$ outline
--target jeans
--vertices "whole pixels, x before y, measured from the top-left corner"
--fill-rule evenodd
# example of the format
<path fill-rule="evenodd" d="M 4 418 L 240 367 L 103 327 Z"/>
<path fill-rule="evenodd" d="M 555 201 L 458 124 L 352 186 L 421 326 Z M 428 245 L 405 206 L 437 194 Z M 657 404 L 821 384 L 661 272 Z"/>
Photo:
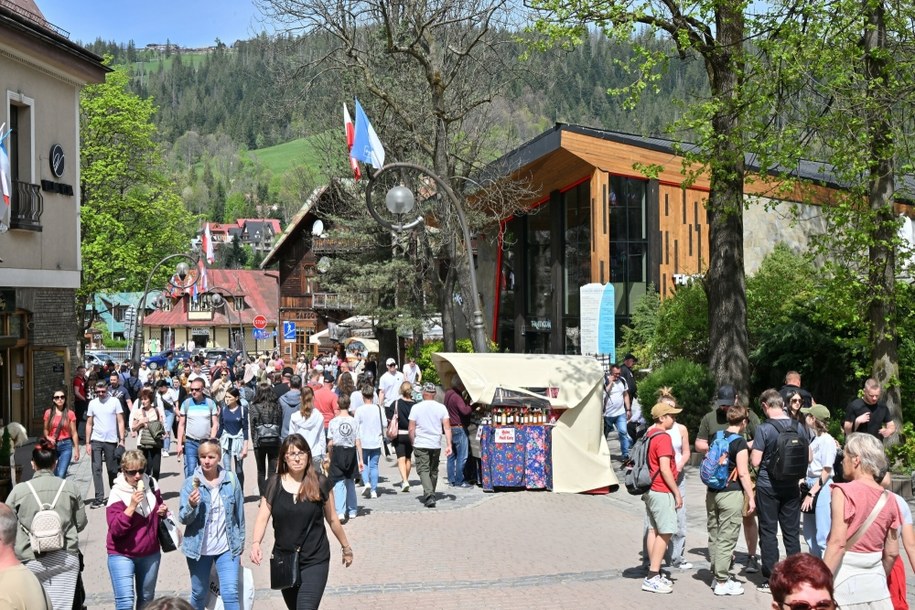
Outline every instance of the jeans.
<path fill-rule="evenodd" d="M 146 460 L 145 474 L 151 476 L 157 480 L 160 478 L 161 462 L 162 456 L 160 448 L 142 448 L 141 450 Z"/>
<path fill-rule="evenodd" d="M 377 492 L 378 482 L 378 468 L 381 452 L 381 448 L 376 449 L 363 449 L 363 462 L 364 462 L 371 491 Z"/>
<path fill-rule="evenodd" d="M 136 600 L 136 608 L 139 610 L 155 598 L 155 591 L 161 554 L 157 553 L 143 557 L 130 558 L 122 555 L 108 555 L 108 567 L 113 589 L 116 610 L 133 610 Z"/>
<path fill-rule="evenodd" d="M 355 484 L 354 479 L 344 479 L 337 482 L 334 486 L 335 508 L 338 515 L 347 515 L 354 518 L 357 514 L 358 508 Z"/>
<path fill-rule="evenodd" d="M 434 499 L 437 483 L 441 449 L 431 449 L 414 447 L 414 462 L 417 474 L 419 475 L 423 489 L 423 495 L 421 499 L 426 500 L 430 498 Z"/>
<path fill-rule="evenodd" d="M 809 553 L 821 559 L 825 551 L 825 545 L 831 525 L 831 494 L 832 480 L 830 479 L 820 490 L 816 500 L 815 513 L 802 513 L 803 535 L 809 549 Z M 807 478 L 808 484 L 813 484 L 819 477 Z"/>
<path fill-rule="evenodd" d="M 105 497 L 103 480 L 102 479 L 102 462 L 104 458 L 108 476 L 109 488 L 113 487 L 114 479 L 118 471 L 118 467 L 114 457 L 114 452 L 117 446 L 115 442 L 91 441 L 92 465 L 93 479 L 95 494 L 95 500 L 99 502 L 103 501 Z"/>
<path fill-rule="evenodd" d="M 770 577 L 773 569 L 779 558 L 777 532 L 780 527 L 785 550 L 789 556 L 800 552 L 799 530 L 800 500 L 797 484 L 790 484 L 773 488 L 757 486 L 756 500 L 759 523 L 759 543 L 762 561 L 761 572 L 765 580 Z"/>
<path fill-rule="evenodd" d="M 195 560 L 187 558 L 191 579 L 191 594 L 190 601 L 195 610 L 204 610 L 209 590 L 210 575 L 213 563 L 215 562 L 219 583 L 219 593 L 224 605 L 225 610 L 240 610 L 239 593 L 239 580 L 240 556 L 232 556 L 231 551 L 227 551 L 215 556 L 204 555 Z"/>
<path fill-rule="evenodd" d="M 627 432 L 627 417 L 625 412 L 617 416 L 604 416 L 604 430 L 605 436 L 609 436 L 609 433 L 615 428 L 619 438 L 620 448 L 623 460 L 628 459 L 631 442 Z"/>
<path fill-rule="evenodd" d="M 459 426 L 451 426 L 452 438 L 452 454 L 447 457 L 447 473 L 449 484 L 454 486 L 458 486 L 464 483 L 464 467 L 467 460 L 469 448 L 468 439 L 465 430 Z"/>
<path fill-rule="evenodd" d="M 255 463 L 257 471 L 257 482 L 260 497 L 264 496 L 267 477 L 276 473 L 279 446 L 259 446 L 255 448 Z"/>
<path fill-rule="evenodd" d="M 194 472 L 199 463 L 198 452 L 200 442 L 189 438 L 185 438 L 184 451 L 184 470 L 185 478 L 190 478 Z"/>
<path fill-rule="evenodd" d="M 170 449 L 171 443 L 171 439 L 175 417 L 175 413 L 174 410 L 165 409 L 165 429 L 166 433 L 163 439 L 163 448 L 167 453 Z"/>
<path fill-rule="evenodd" d="M 329 571 L 329 562 L 322 563 L 302 568 L 300 572 L 300 586 L 294 587 L 282 590 L 282 595 L 288 609 L 293 610 L 317 610 L 319 606 L 325 590 Z"/>
<path fill-rule="evenodd" d="M 61 439 L 56 443 L 57 457 L 57 464 L 54 472 L 55 476 L 64 479 L 66 478 L 68 468 L 72 458 L 73 450 L 73 441 L 69 438 L 65 439 Z"/>

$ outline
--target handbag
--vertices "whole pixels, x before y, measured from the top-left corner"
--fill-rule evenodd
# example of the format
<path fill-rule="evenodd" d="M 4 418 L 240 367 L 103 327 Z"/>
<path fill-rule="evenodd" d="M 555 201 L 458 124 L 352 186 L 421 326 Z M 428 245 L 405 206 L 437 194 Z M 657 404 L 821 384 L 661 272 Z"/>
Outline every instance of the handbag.
<path fill-rule="evenodd" d="M 270 585 L 272 590 L 281 590 L 295 587 L 300 585 L 301 572 L 299 566 L 300 549 L 307 537 L 313 524 L 313 519 L 305 529 L 304 534 L 293 551 L 286 551 L 278 549 L 274 546 L 270 559 Z M 274 506 L 282 482 L 278 476 L 270 507 Z"/>
<path fill-rule="evenodd" d="M 386 431 L 386 436 L 388 440 L 393 440 L 397 438 L 399 430 L 398 421 L 398 404 L 396 401 L 394 407 L 394 412 L 388 425 Z M 380 422 L 382 421 L 381 417 L 380 404 L 379 406 L 379 416 Z"/>
<path fill-rule="evenodd" d="M 168 515 L 159 519 L 157 534 L 158 539 L 161 550 L 166 553 L 177 550 L 181 544 L 181 536 L 176 524 L 170 515 Z"/>
<path fill-rule="evenodd" d="M 813 497 L 811 506 L 809 510 L 803 510 L 803 502 L 806 496 L 808 496 L 811 489 L 810 485 L 805 480 L 799 484 L 799 489 L 801 504 L 801 513 L 811 514 L 814 513 L 819 495 L 822 490 L 822 486 Z"/>

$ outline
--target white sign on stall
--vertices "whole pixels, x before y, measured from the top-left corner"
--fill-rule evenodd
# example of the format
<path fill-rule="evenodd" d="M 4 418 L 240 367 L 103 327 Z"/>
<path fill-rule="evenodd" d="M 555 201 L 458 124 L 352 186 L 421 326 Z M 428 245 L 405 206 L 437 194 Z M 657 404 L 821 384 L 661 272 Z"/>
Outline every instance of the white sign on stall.
<path fill-rule="evenodd" d="M 597 283 L 591 283 L 580 287 L 580 343 L 581 355 L 593 355 L 598 354 L 598 342 L 600 318 L 600 307 L 604 289 L 604 285 Z"/>
<path fill-rule="evenodd" d="M 515 427 L 501 427 L 495 429 L 495 443 L 510 444 L 515 444 Z"/>

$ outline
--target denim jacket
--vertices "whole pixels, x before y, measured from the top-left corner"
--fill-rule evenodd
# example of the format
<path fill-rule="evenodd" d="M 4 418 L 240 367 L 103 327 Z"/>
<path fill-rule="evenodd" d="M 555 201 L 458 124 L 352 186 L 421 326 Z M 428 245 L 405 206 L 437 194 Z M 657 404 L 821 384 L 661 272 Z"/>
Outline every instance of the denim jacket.
<path fill-rule="evenodd" d="M 211 490 L 208 485 L 202 483 L 199 488 L 201 500 L 195 508 L 191 506 L 188 499 L 193 490 L 193 480 L 195 476 L 203 481 L 204 475 L 198 466 L 193 475 L 186 480 L 180 492 L 180 507 L 178 517 L 179 521 L 186 526 L 182 548 L 185 556 L 191 559 L 199 559 L 207 517 L 210 511 L 211 501 Z M 235 472 L 223 471 L 223 479 L 218 489 L 225 507 L 227 536 L 230 551 L 233 557 L 241 555 L 244 549 L 245 533 L 244 496 Z"/>

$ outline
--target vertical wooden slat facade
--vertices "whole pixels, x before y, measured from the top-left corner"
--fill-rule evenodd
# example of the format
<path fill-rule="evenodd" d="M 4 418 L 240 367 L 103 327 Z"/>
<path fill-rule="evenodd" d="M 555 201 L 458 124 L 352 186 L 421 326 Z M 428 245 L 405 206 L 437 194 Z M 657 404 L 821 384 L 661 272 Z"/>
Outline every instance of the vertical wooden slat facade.
<path fill-rule="evenodd" d="M 699 190 L 685 189 L 679 186 L 662 183 L 659 187 L 658 213 L 661 242 L 660 259 L 657 261 L 660 279 L 659 288 L 662 298 L 669 296 L 674 285 L 674 275 L 691 275 L 704 272 L 708 264 L 708 229 L 705 205 L 707 192 Z"/>
<path fill-rule="evenodd" d="M 591 216 L 592 222 L 591 229 L 591 281 L 603 284 L 610 281 L 610 265 L 609 202 L 610 174 L 599 170 L 595 170 L 590 181 L 591 197 Z"/>

